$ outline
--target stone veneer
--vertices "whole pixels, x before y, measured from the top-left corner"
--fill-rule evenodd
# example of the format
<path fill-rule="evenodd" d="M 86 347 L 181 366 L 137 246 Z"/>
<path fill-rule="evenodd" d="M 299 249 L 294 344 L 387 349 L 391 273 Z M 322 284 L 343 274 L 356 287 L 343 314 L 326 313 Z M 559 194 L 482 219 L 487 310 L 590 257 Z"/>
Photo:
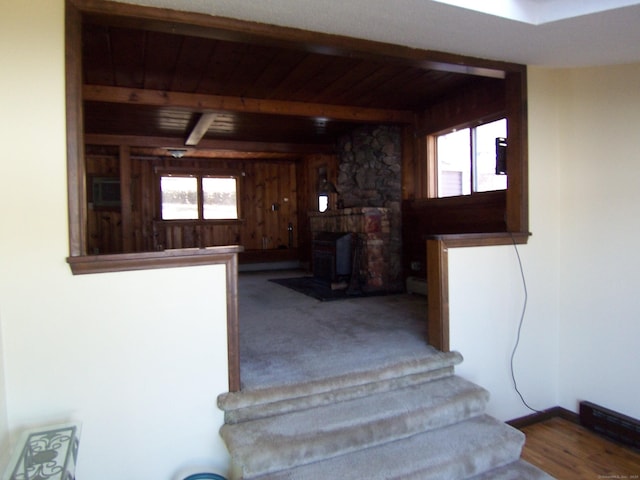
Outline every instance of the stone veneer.
<path fill-rule="evenodd" d="M 402 197 L 402 155 L 401 128 L 397 126 L 377 125 L 361 127 L 342 137 L 338 141 L 339 173 L 336 187 L 339 193 L 338 204 L 345 208 L 361 208 L 365 209 L 374 207 L 384 209 L 389 233 L 385 233 L 384 244 L 381 248 L 383 257 L 387 263 L 387 279 L 384 288 L 390 290 L 403 290 L 402 273 L 401 203 Z M 369 276 L 377 274 L 369 272 Z"/>
<path fill-rule="evenodd" d="M 344 207 L 379 207 L 388 208 L 394 212 L 400 213 L 402 192 L 401 163 L 401 131 L 399 127 L 393 126 L 365 126 L 357 129 L 349 135 L 345 135 L 339 139 L 338 144 L 339 170 L 337 186 Z"/>

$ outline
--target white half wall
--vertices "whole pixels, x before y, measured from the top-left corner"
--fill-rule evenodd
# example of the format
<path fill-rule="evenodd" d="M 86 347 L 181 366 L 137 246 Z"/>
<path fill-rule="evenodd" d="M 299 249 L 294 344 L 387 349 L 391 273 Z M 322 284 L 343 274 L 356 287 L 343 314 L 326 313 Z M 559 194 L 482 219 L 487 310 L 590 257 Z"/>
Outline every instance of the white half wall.
<path fill-rule="evenodd" d="M 36 0 L 28 2 L 4 2 L 0 18 L 1 98 L 2 111 L 1 142 L 7 152 L 0 157 L 4 179 L 0 193 L 0 215 L 3 231 L 0 253 L 0 315 L 2 334 L 0 369 L 0 442 L 9 434 L 13 440 L 25 428 L 71 420 L 82 423 L 77 477 L 95 480 L 173 479 L 177 472 L 192 464 L 209 466 L 214 471 L 225 475 L 229 457 L 218 433 L 224 415 L 216 408 L 216 396 L 228 390 L 225 273 L 222 265 L 77 276 L 73 276 L 65 260 L 68 250 L 64 70 L 64 0 Z"/>
<path fill-rule="evenodd" d="M 65 270 L 44 268 L 46 273 L 30 283 L 39 293 L 35 302 L 26 297 L 9 303 L 5 333 L 7 341 L 7 396 L 11 430 L 17 432 L 26 427 L 71 421 L 81 422 L 82 430 L 77 474 L 79 478 L 169 478 L 188 463 L 207 463 L 223 474 L 226 470 L 226 453 L 218 434 L 224 418 L 216 406 L 216 395 L 227 390 L 225 275 L 224 265 L 100 275 L 72 278 Z"/>

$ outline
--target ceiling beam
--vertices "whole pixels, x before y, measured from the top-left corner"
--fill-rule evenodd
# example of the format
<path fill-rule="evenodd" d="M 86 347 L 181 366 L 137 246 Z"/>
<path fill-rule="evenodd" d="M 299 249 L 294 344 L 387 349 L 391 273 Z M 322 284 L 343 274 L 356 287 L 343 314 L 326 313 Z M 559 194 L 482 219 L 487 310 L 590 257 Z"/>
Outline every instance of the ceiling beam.
<path fill-rule="evenodd" d="M 205 150 L 227 152 L 266 153 L 302 154 L 334 153 L 334 146 L 329 144 L 297 144 L 218 140 L 202 140 L 198 145 L 197 150 Z M 136 147 L 148 147 L 153 148 L 176 149 L 184 148 L 184 142 L 181 138 L 122 135 L 94 134 L 85 134 L 85 145 L 92 145 L 116 146 L 125 145 Z"/>
<path fill-rule="evenodd" d="M 255 160 L 284 161 L 298 161 L 303 155 L 296 153 L 258 152 L 243 152 L 220 150 L 211 150 L 193 149 L 182 158 L 189 160 L 194 159 L 210 159 L 214 160 L 227 159 L 255 161 Z M 157 159 L 160 157 L 167 157 L 168 153 L 167 149 L 158 148 L 136 147 L 131 147 L 132 159 Z"/>
<path fill-rule="evenodd" d="M 184 145 L 191 146 L 197 146 L 204 136 L 211 125 L 215 121 L 217 114 L 215 113 L 203 113 L 200 117 L 198 121 L 190 133 Z"/>
<path fill-rule="evenodd" d="M 187 108 L 202 111 L 227 111 L 290 116 L 317 117 L 329 120 L 365 123 L 400 123 L 411 124 L 414 119 L 414 112 L 407 110 L 392 110 L 302 102 L 260 99 L 164 91 L 95 85 L 83 85 L 83 100 L 110 103 L 118 103 L 122 104 Z"/>
<path fill-rule="evenodd" d="M 95 23 L 138 28 L 136 21 L 131 18 L 144 19 L 146 29 L 153 31 L 244 43 L 267 45 L 323 54 L 376 60 L 381 62 L 420 67 L 424 69 L 504 79 L 507 72 L 521 72 L 524 66 L 512 63 L 496 61 L 437 51 L 420 49 L 339 35 L 308 31 L 296 28 L 277 26 L 248 21 L 189 12 L 111 2 L 100 0 L 70 0 L 84 13 L 87 20 Z"/>

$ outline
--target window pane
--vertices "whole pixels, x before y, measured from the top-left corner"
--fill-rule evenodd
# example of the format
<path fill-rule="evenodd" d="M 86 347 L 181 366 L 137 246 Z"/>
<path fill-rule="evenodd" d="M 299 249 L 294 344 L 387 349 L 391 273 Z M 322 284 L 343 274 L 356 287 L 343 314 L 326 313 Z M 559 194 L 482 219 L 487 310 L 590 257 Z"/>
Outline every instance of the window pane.
<path fill-rule="evenodd" d="M 193 177 L 161 177 L 162 207 L 162 219 L 168 220 L 181 219 L 198 219 L 197 178 Z"/>
<path fill-rule="evenodd" d="M 495 175 L 496 155 L 495 139 L 499 137 L 507 137 L 507 123 L 505 118 L 497 121 L 481 125 L 476 128 L 476 191 L 480 192 L 496 190 L 503 190 L 507 188 L 507 175 Z"/>
<path fill-rule="evenodd" d="M 238 219 L 237 196 L 237 185 L 236 178 L 205 177 L 202 179 L 203 185 L 203 215 L 204 219 Z"/>
<path fill-rule="evenodd" d="M 328 195 L 324 194 L 320 194 L 318 197 L 318 208 L 319 212 L 323 212 L 327 211 L 328 207 L 328 203 L 329 199 Z"/>
<path fill-rule="evenodd" d="M 438 188 L 438 197 L 443 197 L 463 195 L 467 195 L 471 193 L 471 179 L 470 130 L 467 128 L 443 135 L 437 137 Z"/>

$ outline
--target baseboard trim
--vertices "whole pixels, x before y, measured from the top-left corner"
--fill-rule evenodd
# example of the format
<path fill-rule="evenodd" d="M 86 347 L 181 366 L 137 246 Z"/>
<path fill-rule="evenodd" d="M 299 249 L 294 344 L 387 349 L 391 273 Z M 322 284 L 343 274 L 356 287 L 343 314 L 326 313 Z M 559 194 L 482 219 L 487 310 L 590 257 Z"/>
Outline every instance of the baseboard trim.
<path fill-rule="evenodd" d="M 555 406 L 545 410 L 511 420 L 507 421 L 506 423 L 515 428 L 519 429 L 554 418 L 559 417 L 576 424 L 580 423 L 578 414 L 559 406 Z"/>

